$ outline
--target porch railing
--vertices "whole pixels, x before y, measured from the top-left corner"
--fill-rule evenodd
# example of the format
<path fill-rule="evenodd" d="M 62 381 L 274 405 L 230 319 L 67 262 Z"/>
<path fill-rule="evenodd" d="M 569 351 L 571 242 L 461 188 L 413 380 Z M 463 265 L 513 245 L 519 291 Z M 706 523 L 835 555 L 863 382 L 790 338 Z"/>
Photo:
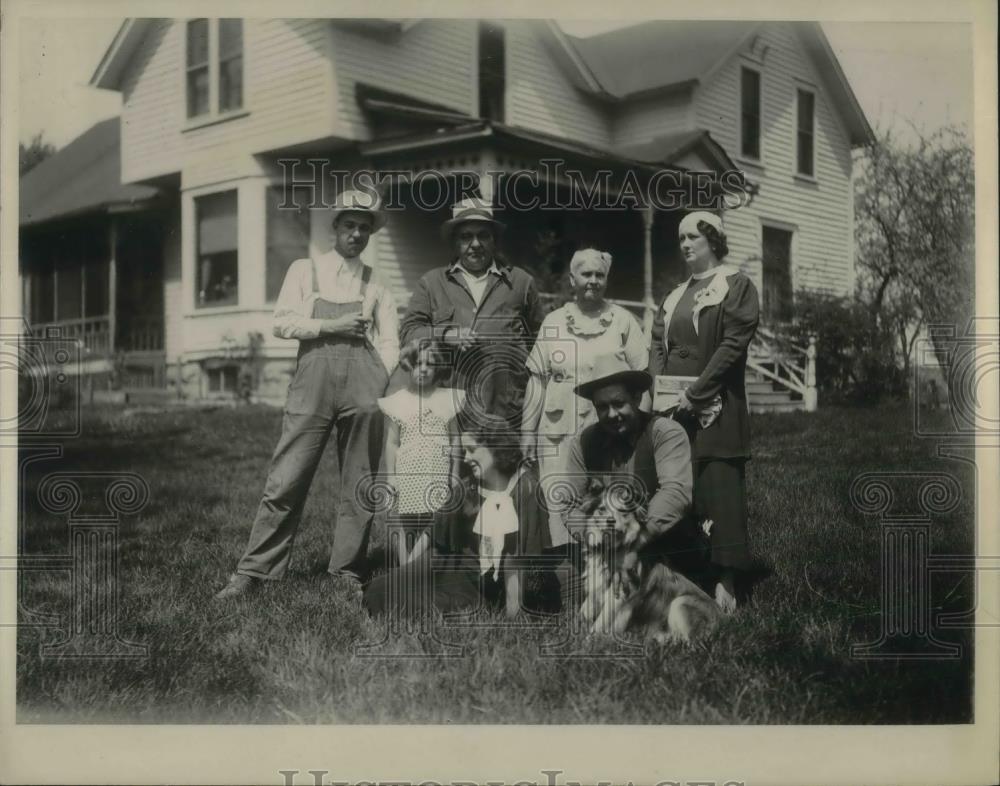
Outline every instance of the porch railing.
<path fill-rule="evenodd" d="M 35 337 L 43 337 L 50 328 L 59 330 L 60 337 L 64 339 L 75 340 L 91 355 L 97 357 L 103 357 L 110 354 L 111 348 L 110 319 L 106 316 L 100 316 L 35 324 L 31 325 L 31 334 Z"/>
<path fill-rule="evenodd" d="M 807 345 L 803 347 L 765 327 L 760 326 L 750 347 L 747 367 L 763 378 L 802 396 L 804 410 L 811 412 L 816 410 L 818 401 L 817 396 L 815 364 L 817 351 L 815 336 L 810 336 Z"/>
<path fill-rule="evenodd" d="M 107 315 L 35 324 L 31 326 L 31 334 L 36 337 L 44 336 L 49 328 L 59 329 L 61 338 L 78 341 L 91 357 L 105 357 L 112 354 L 112 347 L 109 317 Z M 123 331 L 114 347 L 114 352 L 155 352 L 163 350 L 163 322 L 154 320 L 130 322 L 127 330 Z"/>

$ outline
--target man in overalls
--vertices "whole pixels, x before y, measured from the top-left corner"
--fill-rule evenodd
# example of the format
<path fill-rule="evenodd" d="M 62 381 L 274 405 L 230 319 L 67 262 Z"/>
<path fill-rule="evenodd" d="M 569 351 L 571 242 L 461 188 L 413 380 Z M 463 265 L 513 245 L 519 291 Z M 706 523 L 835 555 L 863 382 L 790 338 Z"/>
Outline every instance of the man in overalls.
<path fill-rule="evenodd" d="M 328 572 L 357 582 L 364 571 L 373 513 L 364 503 L 364 485 L 378 469 L 382 443 L 382 417 L 375 400 L 383 395 L 399 356 L 396 304 L 388 288 L 360 257 L 372 234 L 386 223 L 373 195 L 347 190 L 339 196 L 332 212 L 332 250 L 313 259 L 296 259 L 288 269 L 274 311 L 274 335 L 299 340 L 297 367 L 287 393 L 281 436 L 273 455 L 263 495 L 249 538 L 248 546 L 227 586 L 215 596 L 222 599 L 238 596 L 260 585 L 261 580 L 280 580 L 287 570 L 293 542 L 313 476 L 331 433 L 335 433 L 341 485 Z"/>

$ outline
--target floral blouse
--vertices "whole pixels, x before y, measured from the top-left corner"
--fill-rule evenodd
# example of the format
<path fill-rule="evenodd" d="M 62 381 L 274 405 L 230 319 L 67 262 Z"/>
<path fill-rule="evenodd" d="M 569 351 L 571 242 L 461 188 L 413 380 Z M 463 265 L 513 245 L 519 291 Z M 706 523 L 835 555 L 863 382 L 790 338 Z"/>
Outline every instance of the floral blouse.
<path fill-rule="evenodd" d="M 646 369 L 648 362 L 648 344 L 639 321 L 627 310 L 615 304 L 609 304 L 601 314 L 594 316 L 585 315 L 575 303 L 571 302 L 545 316 L 527 365 L 530 372 L 544 380 L 545 392 L 542 416 L 538 426 L 539 433 L 554 439 L 577 433 L 595 419 L 592 402 L 574 394 L 574 387 L 593 378 L 594 369 L 600 357 L 611 354 L 617 355 L 633 369 Z"/>

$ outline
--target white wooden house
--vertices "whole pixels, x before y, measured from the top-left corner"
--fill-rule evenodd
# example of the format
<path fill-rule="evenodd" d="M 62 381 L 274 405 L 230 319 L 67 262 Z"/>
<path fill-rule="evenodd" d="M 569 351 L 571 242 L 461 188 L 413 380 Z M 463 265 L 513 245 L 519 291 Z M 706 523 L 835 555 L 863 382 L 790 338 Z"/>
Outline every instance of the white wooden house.
<path fill-rule="evenodd" d="M 818 23 L 656 21 L 588 38 L 568 37 L 554 22 L 539 20 L 134 19 L 125 20 L 91 79 L 92 86 L 122 92 L 120 175 L 122 185 L 156 190 L 160 230 L 149 248 L 148 274 L 162 294 L 149 304 L 162 324 L 162 361 L 172 394 L 193 398 L 231 394 L 250 361 L 258 397 L 280 402 L 292 367 L 296 344 L 271 336 L 271 306 L 290 260 L 327 248 L 329 217 L 324 208 L 284 210 L 283 177 L 297 160 L 300 180 L 320 161 L 332 170 L 431 173 L 448 195 L 464 172 L 493 173 L 484 181 L 495 194 L 519 171 L 545 171 L 541 162 L 557 159 L 585 174 L 610 170 L 612 189 L 630 175 L 645 185 L 656 172 L 711 173 L 715 195 L 725 172 L 739 171 L 753 193 L 752 201 L 725 213 L 732 260 L 755 279 L 762 293 L 765 321 L 773 328 L 794 317 L 794 292 L 806 288 L 845 293 L 853 287 L 852 148 L 867 142 L 872 132 Z M 530 268 L 546 253 L 564 262 L 576 247 L 595 243 L 615 257 L 609 294 L 649 317 L 664 286 L 683 277 L 675 230 L 683 211 L 640 208 L 612 212 L 581 209 L 506 211 L 505 254 Z M 449 258 L 437 231 L 448 207 L 443 201 L 432 211 L 417 206 L 416 186 L 403 184 L 389 194 L 400 206 L 366 252 L 391 283 L 402 307 L 419 275 Z M 39 309 L 37 296 L 28 299 L 28 317 L 35 322 L 60 322 L 58 309 Z M 40 292 L 39 261 L 21 259 L 26 291 Z M 774 373 L 765 343 L 755 357 L 757 371 Z M 568 193 L 565 178 L 550 176 L 558 193 Z M 806 380 L 791 383 L 800 400 Z M 110 212 L 111 237 L 119 216 Z"/>

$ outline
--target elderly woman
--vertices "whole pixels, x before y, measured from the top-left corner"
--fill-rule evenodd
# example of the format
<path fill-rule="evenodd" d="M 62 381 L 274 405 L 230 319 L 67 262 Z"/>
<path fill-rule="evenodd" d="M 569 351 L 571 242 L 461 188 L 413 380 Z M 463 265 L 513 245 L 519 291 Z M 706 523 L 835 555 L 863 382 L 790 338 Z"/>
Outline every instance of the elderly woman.
<path fill-rule="evenodd" d="M 686 425 L 692 436 L 694 511 L 701 520 L 711 521 L 711 559 L 717 571 L 716 600 L 723 609 L 732 610 L 743 595 L 741 578 L 750 567 L 745 490 L 745 463 L 750 457 L 750 430 L 744 378 L 749 346 L 758 325 L 759 305 L 757 292 L 751 280 L 734 266 L 721 262 L 729 252 L 721 219 L 716 214 L 700 211 L 687 215 L 679 225 L 679 245 L 692 276 L 668 294 L 656 315 L 652 329 L 649 371 L 654 375 L 697 377 L 680 396 L 675 417 Z"/>
<path fill-rule="evenodd" d="M 610 254 L 594 249 L 585 249 L 575 253 L 570 263 L 569 277 L 574 300 L 547 315 L 542 323 L 527 365 L 530 375 L 523 408 L 522 427 L 526 436 L 525 455 L 538 458 L 543 489 L 550 489 L 549 481 L 565 471 L 566 450 L 565 441 L 596 420 L 592 402 L 573 393 L 577 385 L 590 381 L 603 356 L 615 356 L 632 369 L 644 370 L 648 361 L 645 336 L 637 319 L 624 308 L 608 302 L 604 298 L 612 259 Z M 569 543 L 569 535 L 561 516 L 550 505 L 549 518 L 553 547 Z"/>

